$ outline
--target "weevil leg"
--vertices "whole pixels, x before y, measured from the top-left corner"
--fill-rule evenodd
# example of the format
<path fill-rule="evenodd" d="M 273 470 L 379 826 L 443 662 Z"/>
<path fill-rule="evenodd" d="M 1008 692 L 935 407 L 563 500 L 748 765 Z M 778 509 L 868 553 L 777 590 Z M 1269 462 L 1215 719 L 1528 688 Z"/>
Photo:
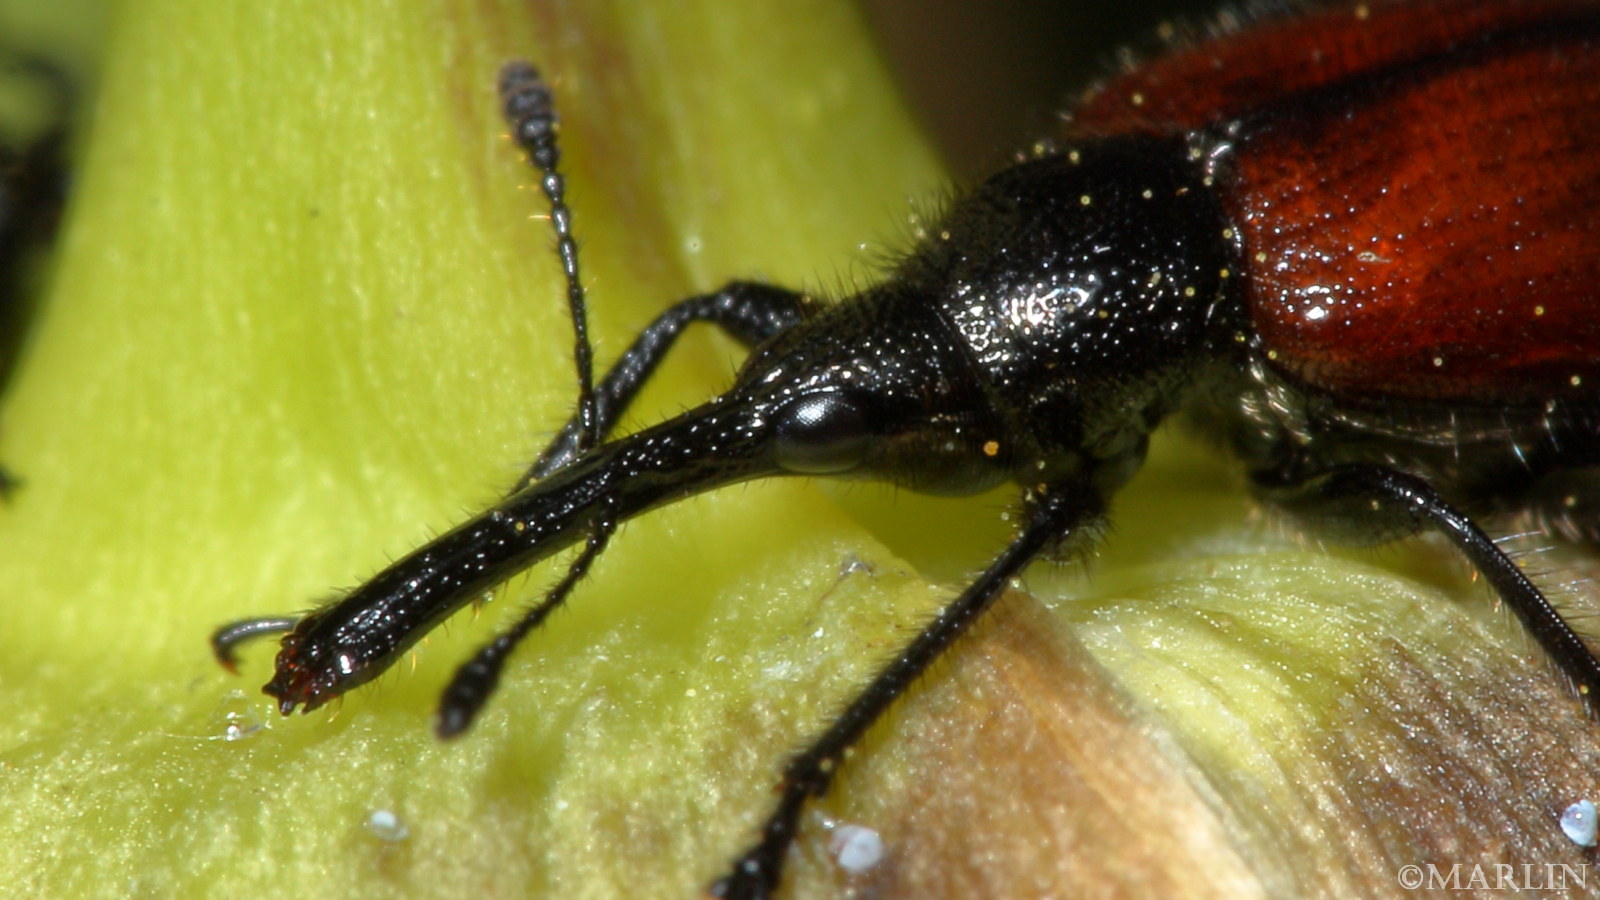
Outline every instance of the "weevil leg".
<path fill-rule="evenodd" d="M 685 327 L 694 322 L 712 323 L 750 349 L 802 321 L 805 297 L 791 290 L 752 282 L 732 282 L 715 292 L 682 300 L 670 307 L 642 331 L 602 379 L 595 393 L 595 410 L 601 438 L 607 436 L 643 386 L 654 373 Z M 515 493 L 572 461 L 580 453 L 581 413 L 574 415 L 509 493 Z"/>
<path fill-rule="evenodd" d="M 1385 543 L 1432 528 L 1453 542 L 1579 690 L 1591 708 L 1600 714 L 1600 662 L 1545 596 L 1520 569 L 1472 520 L 1448 503 L 1427 481 L 1383 466 L 1345 463 L 1298 477 L 1284 475 L 1281 470 L 1252 474 L 1264 499 L 1304 521 L 1330 540 L 1355 546 Z"/>
<path fill-rule="evenodd" d="M 785 857 L 796 836 L 799 817 L 808 798 L 825 794 L 846 752 L 907 688 L 986 611 L 1014 577 L 1048 547 L 1082 532 L 1085 526 L 1104 516 L 1104 499 L 1086 485 L 1071 483 L 1036 492 L 1029 498 L 1027 524 L 1010 545 L 890 662 L 881 668 L 825 731 L 808 748 L 791 758 L 785 767 L 777 806 L 762 826 L 760 840 L 734 862 L 730 871 L 709 888 L 710 895 L 731 900 L 766 900 L 778 884 Z"/>
<path fill-rule="evenodd" d="M 597 515 L 589 527 L 589 535 L 583 550 L 576 556 L 560 580 L 548 590 L 541 601 L 528 609 L 515 625 L 501 632 L 458 669 L 442 695 L 435 723 L 436 734 L 441 738 L 456 737 L 467 729 L 497 687 L 505 661 L 520 642 L 540 626 L 550 613 L 561 606 L 577 583 L 585 576 L 593 562 L 605 548 L 617 527 L 616 511 L 608 506 Z"/>

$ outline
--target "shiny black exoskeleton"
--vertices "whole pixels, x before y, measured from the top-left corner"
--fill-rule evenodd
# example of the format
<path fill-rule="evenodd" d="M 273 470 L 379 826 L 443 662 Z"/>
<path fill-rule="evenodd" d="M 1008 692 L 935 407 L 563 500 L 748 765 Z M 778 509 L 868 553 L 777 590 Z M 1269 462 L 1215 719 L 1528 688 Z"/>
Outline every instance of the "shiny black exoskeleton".
<path fill-rule="evenodd" d="M 881 284 L 841 303 L 822 306 L 795 292 L 743 282 L 677 303 L 645 330 L 592 392 L 583 390 L 578 414 L 514 490 L 496 506 L 403 558 L 339 601 L 297 619 L 253 619 L 221 629 L 213 640 L 220 659 L 231 665 L 236 644 L 260 633 L 286 631 L 267 690 L 285 712 L 313 709 L 380 674 L 429 630 L 492 586 L 574 542 L 586 544 L 562 580 L 527 616 L 461 668 L 443 700 L 437 729 L 446 736 L 463 732 L 491 694 L 510 650 L 564 600 L 622 520 L 694 493 L 741 480 L 787 474 L 885 479 L 925 493 L 970 494 L 1010 481 L 1021 487 L 1025 512 L 1015 540 L 841 712 L 831 727 L 785 767 L 781 796 L 758 841 L 711 890 L 720 897 L 765 897 L 776 885 L 806 799 L 825 791 L 845 751 L 1034 558 L 1095 536 L 1112 495 L 1140 466 L 1151 431 L 1174 411 L 1193 409 L 1242 454 L 1265 495 L 1336 537 L 1384 541 L 1433 527 L 1455 542 L 1578 685 L 1600 693 L 1600 664 L 1504 554 L 1445 499 L 1462 489 L 1447 471 L 1401 471 L 1399 458 L 1425 466 L 1426 454 L 1394 454 L 1394 442 L 1301 445 L 1268 414 L 1287 387 L 1265 366 L 1239 291 L 1240 241 L 1210 186 L 1232 149 L 1226 133 L 1112 138 L 1056 152 L 1007 169 L 958 202 Z M 601 443 L 685 324 L 713 322 L 753 348 L 728 392 L 677 418 L 614 441 Z M 546 87 L 527 66 L 510 66 L 501 85 L 513 131 L 544 176 L 575 312 L 583 308 Z"/>

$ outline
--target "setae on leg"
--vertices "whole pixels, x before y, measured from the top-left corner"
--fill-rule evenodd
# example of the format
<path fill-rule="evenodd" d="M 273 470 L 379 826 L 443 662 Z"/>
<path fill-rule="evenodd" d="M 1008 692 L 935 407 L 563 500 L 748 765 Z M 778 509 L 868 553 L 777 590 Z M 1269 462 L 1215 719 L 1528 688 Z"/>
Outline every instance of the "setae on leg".
<path fill-rule="evenodd" d="M 1343 464 L 1298 477 L 1258 472 L 1254 477 L 1264 499 L 1300 519 L 1331 540 L 1349 545 L 1374 545 L 1405 537 L 1430 527 L 1451 540 L 1576 686 L 1592 710 L 1600 703 L 1600 662 L 1546 597 L 1484 531 L 1448 502 L 1425 480 L 1381 465 Z"/>

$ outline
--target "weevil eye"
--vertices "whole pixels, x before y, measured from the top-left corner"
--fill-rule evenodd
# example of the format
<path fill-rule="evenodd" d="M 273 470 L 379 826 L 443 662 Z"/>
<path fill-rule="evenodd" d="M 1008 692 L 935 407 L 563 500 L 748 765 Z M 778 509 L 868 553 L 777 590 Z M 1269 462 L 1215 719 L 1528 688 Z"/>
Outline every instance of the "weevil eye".
<path fill-rule="evenodd" d="M 850 470 L 863 462 L 877 435 L 862 404 L 848 394 L 836 392 L 820 392 L 797 397 L 782 407 L 774 418 L 773 452 L 776 463 L 785 470 L 799 474 L 835 474 Z"/>

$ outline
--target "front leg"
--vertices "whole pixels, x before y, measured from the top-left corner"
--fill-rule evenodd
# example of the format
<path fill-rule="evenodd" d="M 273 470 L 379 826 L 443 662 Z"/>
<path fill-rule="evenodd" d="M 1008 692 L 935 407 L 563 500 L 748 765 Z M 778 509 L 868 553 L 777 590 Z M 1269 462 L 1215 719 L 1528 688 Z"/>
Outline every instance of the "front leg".
<path fill-rule="evenodd" d="M 781 798 L 761 829 L 761 839 L 734 862 L 732 870 L 710 887 L 711 896 L 733 900 L 766 900 L 778 885 L 786 854 L 795 840 L 799 817 L 808 798 L 825 794 L 848 749 L 862 736 L 932 663 L 986 611 L 1014 577 L 1047 548 L 1085 532 L 1086 526 L 1104 517 L 1105 499 L 1089 485 L 1072 482 L 1029 493 L 1027 525 L 999 557 L 870 681 L 821 736 L 787 763 L 779 790 Z"/>
<path fill-rule="evenodd" d="M 594 396 L 598 438 L 606 439 L 646 381 L 656 370 L 685 327 L 694 322 L 711 322 L 750 349 L 800 322 L 805 301 L 803 295 L 787 289 L 751 282 L 732 282 L 717 291 L 676 302 L 645 328 L 612 366 L 596 388 Z M 574 414 L 508 495 L 515 493 L 572 461 L 579 454 L 583 423 L 581 409 Z"/>
<path fill-rule="evenodd" d="M 1253 472 L 1258 491 L 1268 502 L 1287 511 L 1329 540 L 1358 547 L 1386 543 L 1432 527 L 1458 548 L 1573 683 L 1594 711 L 1600 714 L 1600 663 L 1563 617 L 1514 562 L 1472 520 L 1444 500 L 1428 481 L 1387 467 L 1369 464 L 1344 464 L 1290 475 L 1286 469 Z"/>

